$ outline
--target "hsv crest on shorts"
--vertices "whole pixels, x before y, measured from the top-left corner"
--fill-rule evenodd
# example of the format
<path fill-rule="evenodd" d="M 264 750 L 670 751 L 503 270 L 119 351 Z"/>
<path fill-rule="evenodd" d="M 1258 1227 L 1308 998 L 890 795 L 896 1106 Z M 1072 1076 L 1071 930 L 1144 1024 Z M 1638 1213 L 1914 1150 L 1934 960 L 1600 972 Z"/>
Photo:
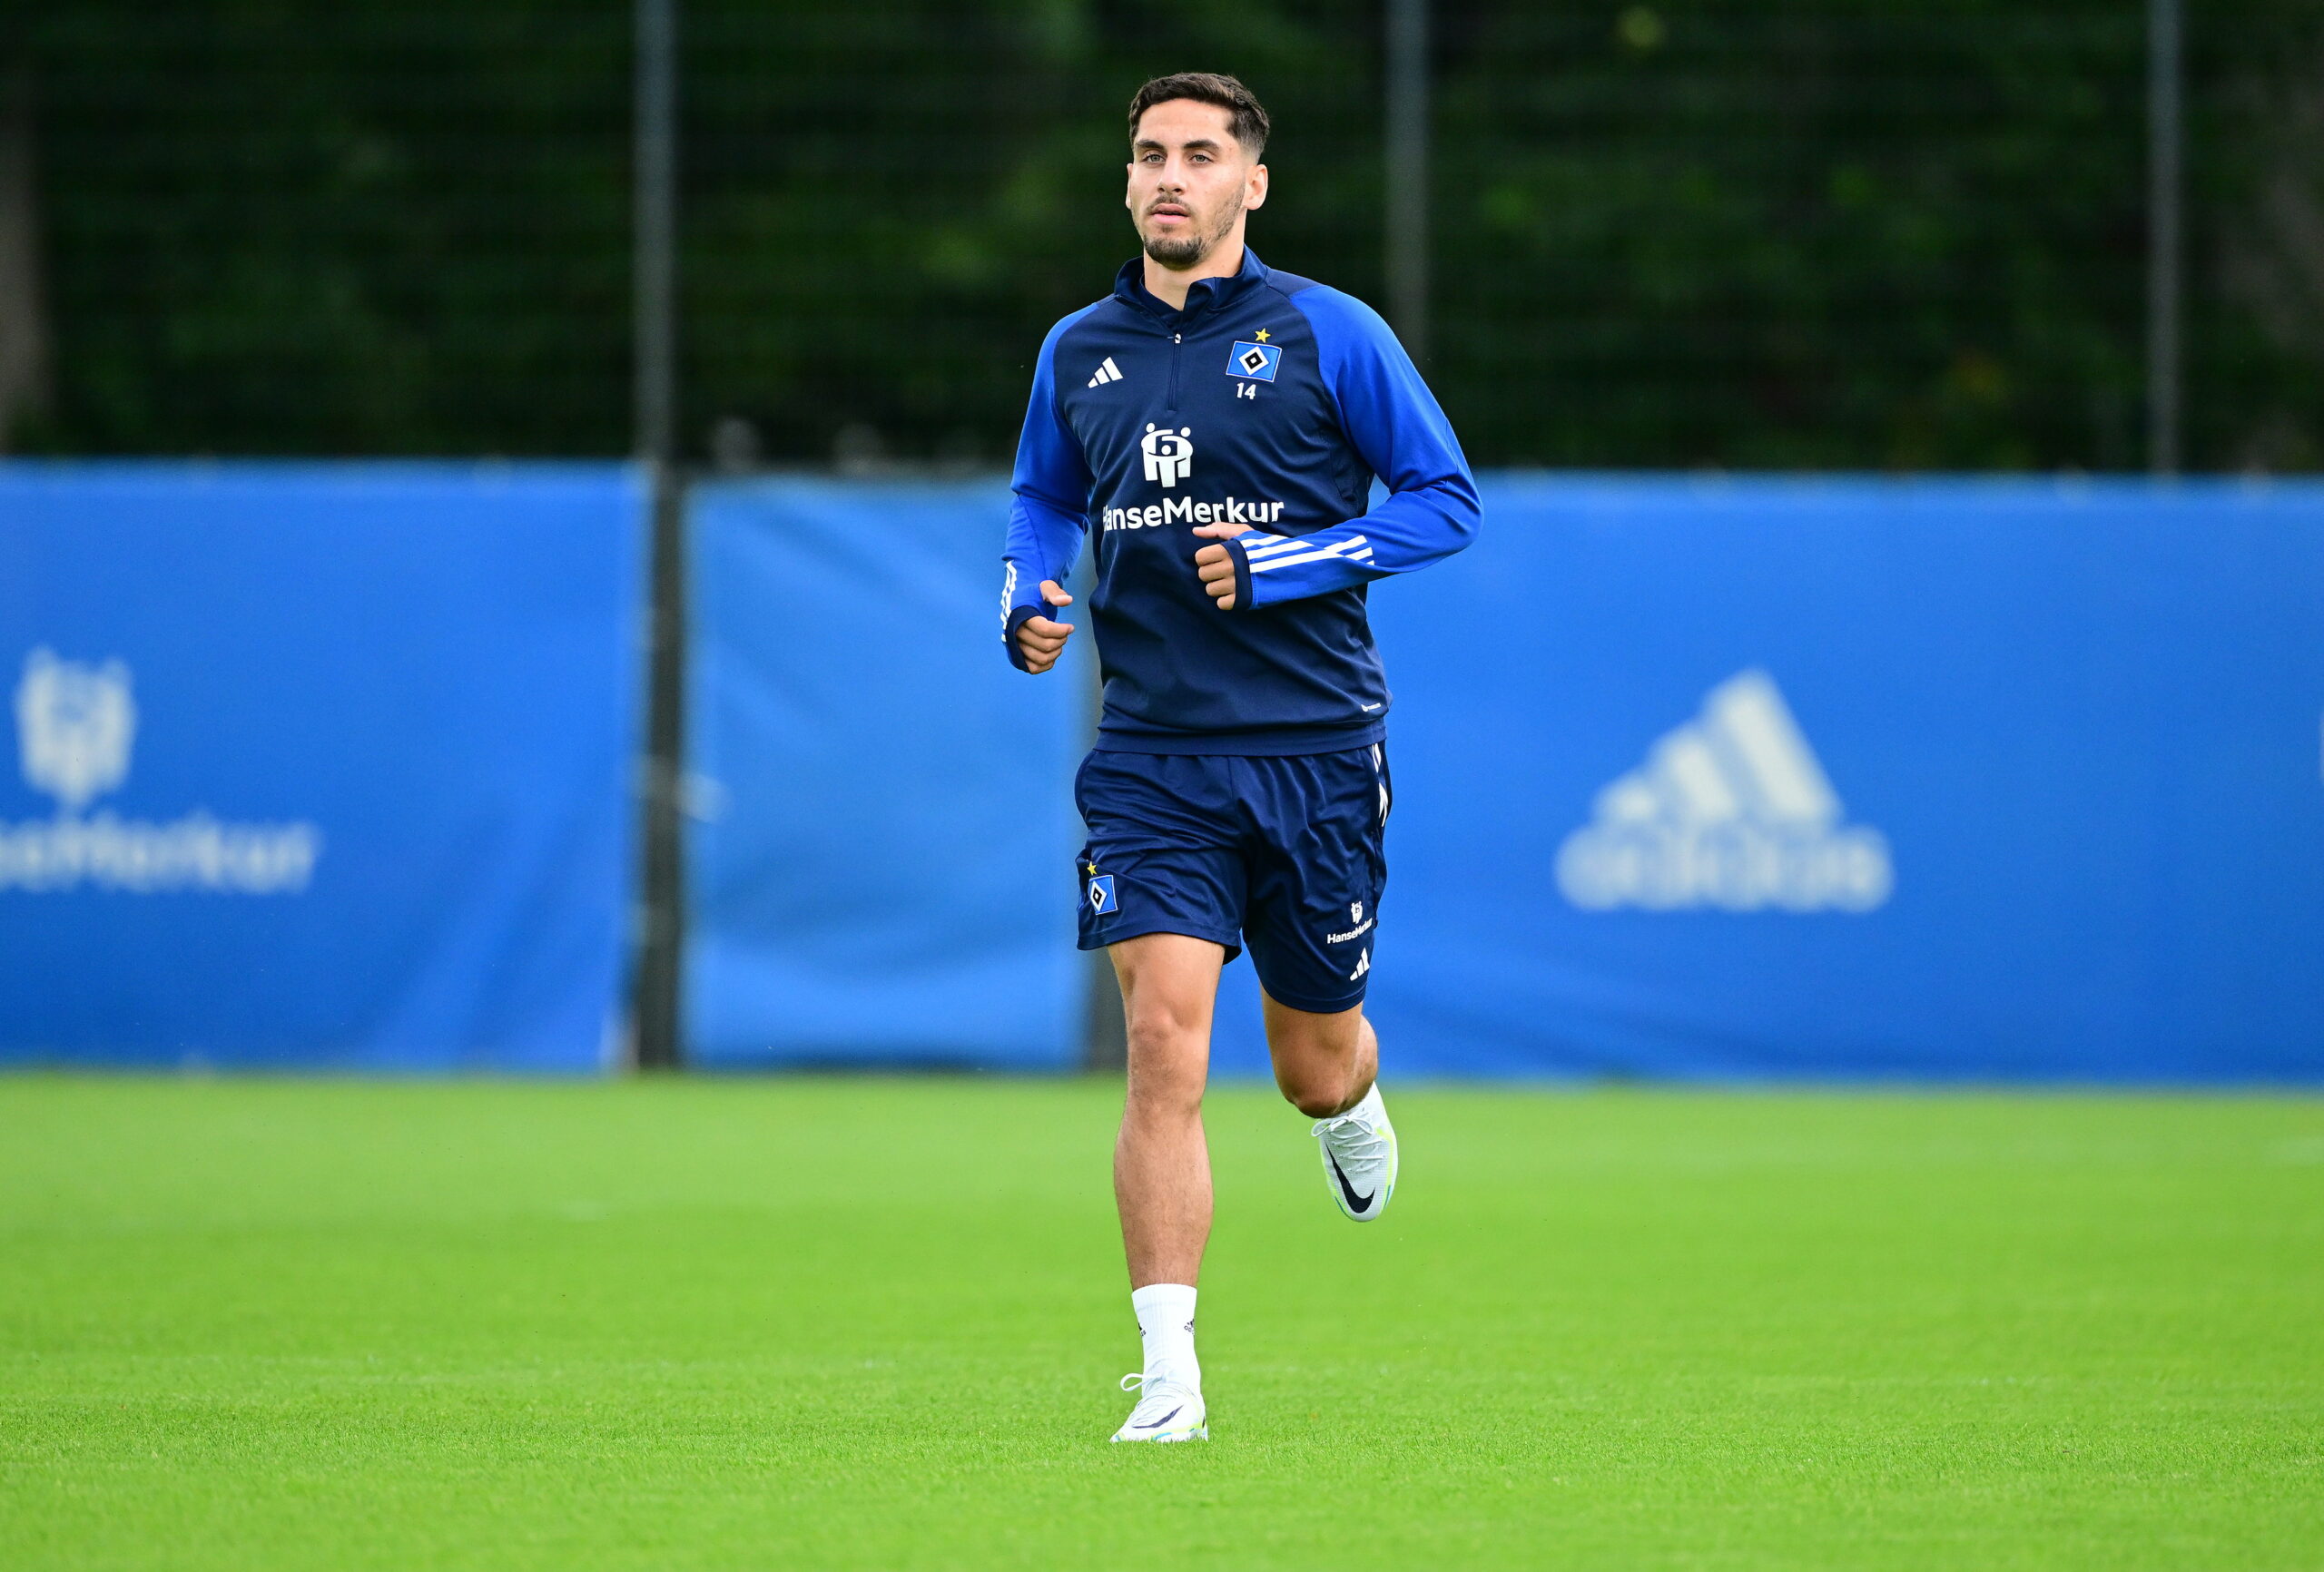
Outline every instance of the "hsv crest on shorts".
<path fill-rule="evenodd" d="M 1118 909 L 1116 896 L 1114 877 L 1110 875 L 1098 875 L 1089 879 L 1088 887 L 1088 899 L 1094 913 L 1100 916 L 1115 913 Z"/>

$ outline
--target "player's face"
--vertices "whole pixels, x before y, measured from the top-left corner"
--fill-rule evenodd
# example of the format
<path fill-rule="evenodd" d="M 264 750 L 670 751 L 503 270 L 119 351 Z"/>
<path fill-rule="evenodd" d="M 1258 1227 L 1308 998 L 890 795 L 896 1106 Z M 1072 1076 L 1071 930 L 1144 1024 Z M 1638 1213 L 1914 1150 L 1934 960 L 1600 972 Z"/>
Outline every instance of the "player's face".
<path fill-rule="evenodd" d="M 1147 255 L 1167 268 L 1196 267 L 1236 230 L 1244 213 L 1263 204 L 1266 191 L 1266 169 L 1250 157 L 1232 135 L 1230 112 L 1216 105 L 1182 99 L 1155 104 L 1143 113 L 1133 143 L 1126 201 Z"/>

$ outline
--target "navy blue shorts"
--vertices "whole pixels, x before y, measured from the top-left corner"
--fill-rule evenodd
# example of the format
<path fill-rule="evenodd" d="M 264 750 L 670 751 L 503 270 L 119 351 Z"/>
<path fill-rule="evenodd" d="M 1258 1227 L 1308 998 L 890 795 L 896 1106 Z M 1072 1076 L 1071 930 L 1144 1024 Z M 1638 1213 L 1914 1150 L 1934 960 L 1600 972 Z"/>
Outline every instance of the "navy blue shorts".
<path fill-rule="evenodd" d="M 1091 752 L 1076 778 L 1076 800 L 1089 833 L 1080 857 L 1079 948 L 1087 951 L 1156 931 L 1185 934 L 1222 944 L 1230 962 L 1247 944 L 1263 987 L 1279 1004 L 1318 1014 L 1345 1010 L 1364 999 L 1385 870 L 1383 838 L 1392 798 L 1384 747 L 1373 745 L 1337 752 L 1283 757 L 1149 754 L 1105 751 Z"/>

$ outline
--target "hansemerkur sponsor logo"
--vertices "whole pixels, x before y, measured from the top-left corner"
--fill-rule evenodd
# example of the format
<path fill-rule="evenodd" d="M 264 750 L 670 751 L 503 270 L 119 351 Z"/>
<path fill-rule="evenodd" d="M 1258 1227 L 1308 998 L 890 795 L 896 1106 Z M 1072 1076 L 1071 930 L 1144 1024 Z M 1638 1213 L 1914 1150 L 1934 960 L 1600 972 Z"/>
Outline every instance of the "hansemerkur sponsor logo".
<path fill-rule="evenodd" d="M 1261 526 L 1280 522 L 1285 505 L 1279 501 L 1241 499 L 1230 496 L 1216 501 L 1177 496 L 1140 507 L 1108 507 L 1101 512 L 1101 528 L 1108 531 L 1158 527 L 1167 525 L 1198 526 L 1218 524 Z M 1190 427 L 1172 430 L 1149 424 L 1141 443 L 1145 477 L 1167 490 L 1175 488 L 1191 471 L 1195 451 Z"/>

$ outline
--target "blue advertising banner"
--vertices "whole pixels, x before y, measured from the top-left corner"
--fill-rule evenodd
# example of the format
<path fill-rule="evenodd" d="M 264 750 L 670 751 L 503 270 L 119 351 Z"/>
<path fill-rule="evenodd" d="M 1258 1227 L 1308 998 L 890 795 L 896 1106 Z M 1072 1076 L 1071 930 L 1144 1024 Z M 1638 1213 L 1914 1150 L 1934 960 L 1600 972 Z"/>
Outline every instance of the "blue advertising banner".
<path fill-rule="evenodd" d="M 9 690 L 17 765 L 0 784 L 0 1063 L 588 1071 L 603 1064 L 619 1021 L 632 868 L 642 497 L 632 472 L 616 466 L 23 464 L 0 467 L 0 683 Z"/>
<path fill-rule="evenodd" d="M 1400 794 L 1371 1000 L 1392 1060 L 1404 1074 L 2188 1081 L 2324 1080 L 2324 487 L 2314 484 L 1662 480 L 1501 477 L 1488 482 L 1485 535 L 1463 557 L 1374 591 L 1374 615 L 1397 695 L 1390 749 Z M 1227 1057 L 1246 1064 L 1257 1045 L 1246 1031 Z"/>
<path fill-rule="evenodd" d="M 1398 792 L 1369 1004 L 1397 1076 L 2234 1082 L 2324 1081 L 2324 487 L 2309 484 L 1685 479 L 1490 476 L 1485 533 L 1472 551 L 1371 596 L 1397 702 L 1388 746 Z M 1077 1050 L 1087 977 L 1072 949 L 1070 775 L 1088 736 L 1087 675 L 1030 681 L 1003 664 L 991 614 L 1000 487 L 781 481 L 713 486 L 696 499 L 689 1047 L 706 1065 L 852 1062 L 1063 1066 Z M 1220 1075 L 1265 1073 L 1251 968 L 1228 968 L 1213 1058 Z"/>
<path fill-rule="evenodd" d="M 712 1067 L 832 1063 L 1064 1068 L 1080 1058 L 1086 968 L 1075 953 L 1071 856 L 1078 842 L 1069 779 L 1088 723 L 1089 691 L 1078 672 L 1029 681 L 1007 664 L 1000 648 L 998 548 L 1008 500 L 1005 484 L 874 484 L 771 478 L 697 487 L 688 506 L 693 617 L 688 707 L 689 909 L 684 1027 L 689 1061 Z"/>

